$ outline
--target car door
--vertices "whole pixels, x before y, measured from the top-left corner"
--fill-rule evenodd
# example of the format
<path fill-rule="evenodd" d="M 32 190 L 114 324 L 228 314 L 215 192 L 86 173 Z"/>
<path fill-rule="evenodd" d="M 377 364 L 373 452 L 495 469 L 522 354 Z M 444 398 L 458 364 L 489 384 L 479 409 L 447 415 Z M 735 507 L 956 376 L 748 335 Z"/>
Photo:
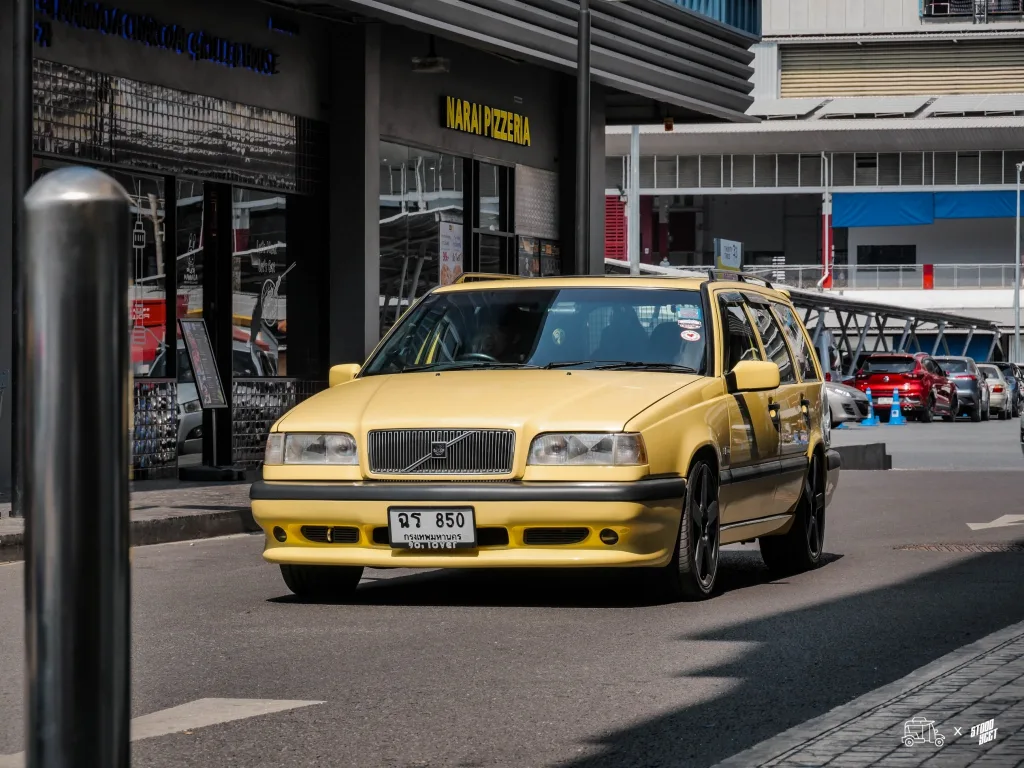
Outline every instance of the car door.
<path fill-rule="evenodd" d="M 922 363 L 925 370 L 925 375 L 928 386 L 926 391 L 929 391 L 933 394 L 936 406 L 943 411 L 948 411 L 952 403 L 952 385 L 942 374 L 941 368 L 931 357 L 925 357 Z"/>
<path fill-rule="evenodd" d="M 808 386 L 799 379 L 796 364 L 781 324 L 771 309 L 771 304 L 767 299 L 757 295 L 750 295 L 747 300 L 767 359 L 779 367 L 780 383 L 776 397 L 779 416 L 780 444 L 780 461 L 775 490 L 775 505 L 781 513 L 791 509 L 798 500 L 806 471 L 810 431 L 810 420 L 811 400 L 808 393 Z"/>
<path fill-rule="evenodd" d="M 773 417 L 777 413 L 776 390 L 761 392 L 727 393 L 730 434 L 728 446 L 723 446 L 723 464 L 721 476 L 720 500 L 723 526 L 776 514 L 774 494 L 779 464 L 779 431 Z M 721 376 L 725 376 L 741 360 L 764 360 L 764 355 L 742 295 L 739 291 L 725 290 L 713 294 L 718 316 L 717 350 Z"/>

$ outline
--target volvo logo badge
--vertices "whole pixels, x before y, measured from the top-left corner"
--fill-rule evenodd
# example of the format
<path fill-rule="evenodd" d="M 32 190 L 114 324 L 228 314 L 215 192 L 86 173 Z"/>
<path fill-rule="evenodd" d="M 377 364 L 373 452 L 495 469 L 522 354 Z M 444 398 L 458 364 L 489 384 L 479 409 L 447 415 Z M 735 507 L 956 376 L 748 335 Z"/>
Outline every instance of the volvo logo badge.
<path fill-rule="evenodd" d="M 408 473 L 413 472 L 423 465 L 432 460 L 447 460 L 449 448 L 476 433 L 476 430 L 468 430 L 457 433 L 452 439 L 446 441 L 442 440 L 432 440 L 430 443 L 430 448 L 428 453 L 403 469 L 401 473 Z"/>
<path fill-rule="evenodd" d="M 447 457 L 447 453 L 448 443 L 441 441 L 436 441 L 431 443 L 431 458 L 438 459 L 442 459 Z"/>

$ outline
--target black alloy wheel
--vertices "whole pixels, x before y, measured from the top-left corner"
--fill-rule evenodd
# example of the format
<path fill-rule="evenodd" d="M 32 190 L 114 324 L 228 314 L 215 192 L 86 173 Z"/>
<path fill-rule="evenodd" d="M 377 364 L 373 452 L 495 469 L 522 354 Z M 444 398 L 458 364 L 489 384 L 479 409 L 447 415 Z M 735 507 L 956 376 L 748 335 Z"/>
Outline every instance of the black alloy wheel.
<path fill-rule="evenodd" d="M 687 489 L 675 551 L 671 560 L 666 566 L 654 569 L 655 589 L 665 599 L 674 601 L 683 600 L 692 601 L 704 599 L 711 595 L 714 589 L 720 553 L 719 485 L 716 473 L 708 463 L 699 460 L 693 464 L 687 478 Z"/>
<path fill-rule="evenodd" d="M 934 416 L 934 408 L 935 404 L 933 396 L 929 395 L 919 416 L 919 421 L 923 423 L 932 423 Z"/>
<path fill-rule="evenodd" d="M 824 460 L 820 453 L 814 453 L 810 461 L 801 496 L 796 508 L 795 518 L 788 532 L 777 536 L 768 536 L 758 539 L 763 561 L 774 577 L 789 575 L 813 569 L 820 564 L 824 547 L 825 517 L 826 509 Z"/>

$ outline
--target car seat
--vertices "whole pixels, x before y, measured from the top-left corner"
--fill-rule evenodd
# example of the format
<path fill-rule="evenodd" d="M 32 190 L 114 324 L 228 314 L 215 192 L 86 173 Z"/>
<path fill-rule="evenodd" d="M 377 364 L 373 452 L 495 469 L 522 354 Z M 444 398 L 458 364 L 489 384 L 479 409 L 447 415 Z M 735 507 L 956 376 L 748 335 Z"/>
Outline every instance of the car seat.
<path fill-rule="evenodd" d="M 647 354 L 649 339 L 634 310 L 630 307 L 620 307 L 615 310 L 611 322 L 602 330 L 600 341 L 592 356 L 594 361 L 621 361 L 644 360 Z"/>

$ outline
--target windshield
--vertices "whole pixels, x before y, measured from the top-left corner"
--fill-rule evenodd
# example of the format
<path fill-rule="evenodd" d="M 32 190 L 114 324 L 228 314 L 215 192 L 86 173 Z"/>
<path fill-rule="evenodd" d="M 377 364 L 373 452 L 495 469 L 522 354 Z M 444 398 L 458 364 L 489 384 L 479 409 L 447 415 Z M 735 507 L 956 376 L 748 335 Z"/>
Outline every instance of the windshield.
<path fill-rule="evenodd" d="M 945 358 L 940 358 L 938 361 L 941 366 L 946 372 L 953 373 L 965 373 L 970 372 L 969 365 L 966 360 L 960 360 Z"/>
<path fill-rule="evenodd" d="M 908 373 L 913 372 L 916 366 L 916 362 L 913 358 L 897 357 L 872 357 L 865 361 L 863 371 L 867 373 Z"/>
<path fill-rule="evenodd" d="M 585 368 L 648 367 L 704 373 L 706 334 L 699 292 L 654 288 L 568 288 L 493 289 L 437 293 L 427 296 L 401 320 L 398 327 L 365 368 L 362 375 L 388 374 L 417 370 L 511 367 L 576 367 Z"/>

